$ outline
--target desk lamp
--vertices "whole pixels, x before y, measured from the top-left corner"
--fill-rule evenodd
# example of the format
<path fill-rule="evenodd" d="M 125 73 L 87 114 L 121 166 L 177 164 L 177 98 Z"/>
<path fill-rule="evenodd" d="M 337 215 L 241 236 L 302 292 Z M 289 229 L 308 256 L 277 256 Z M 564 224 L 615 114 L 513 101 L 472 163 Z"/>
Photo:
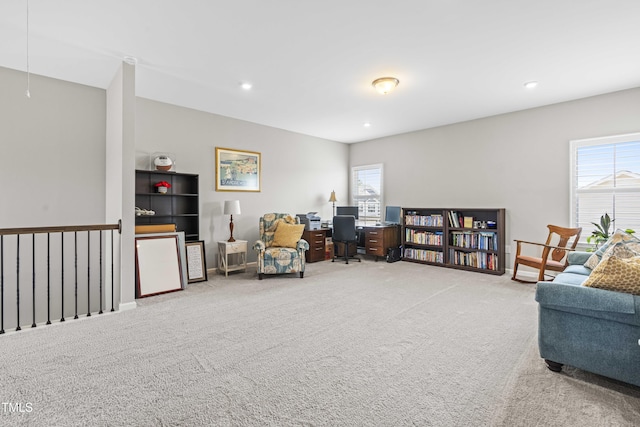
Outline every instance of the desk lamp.
<path fill-rule="evenodd" d="M 231 201 L 225 201 L 224 208 L 224 215 L 230 215 L 230 222 L 229 226 L 230 230 L 230 237 L 227 242 L 235 242 L 233 235 L 234 224 L 233 223 L 233 214 L 241 214 L 240 205 L 239 200 L 235 200 Z"/>

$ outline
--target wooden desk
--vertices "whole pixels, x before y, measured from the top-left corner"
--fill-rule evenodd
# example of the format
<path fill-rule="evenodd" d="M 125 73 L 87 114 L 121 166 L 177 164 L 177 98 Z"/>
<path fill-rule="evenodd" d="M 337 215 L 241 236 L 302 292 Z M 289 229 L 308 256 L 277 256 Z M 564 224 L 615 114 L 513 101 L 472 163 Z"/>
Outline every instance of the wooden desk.
<path fill-rule="evenodd" d="M 377 257 L 386 257 L 388 248 L 395 247 L 400 245 L 400 225 L 357 225 L 356 228 L 359 233 L 364 233 L 364 239 L 360 238 L 360 244 L 364 243 L 364 249 L 366 254 L 375 256 L 377 261 Z"/>

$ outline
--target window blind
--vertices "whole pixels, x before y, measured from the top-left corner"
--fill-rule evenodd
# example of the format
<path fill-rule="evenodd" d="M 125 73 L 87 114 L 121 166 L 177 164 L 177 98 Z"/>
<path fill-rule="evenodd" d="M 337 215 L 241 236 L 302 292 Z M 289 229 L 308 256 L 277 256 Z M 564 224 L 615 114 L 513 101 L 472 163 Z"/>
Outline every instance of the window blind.
<path fill-rule="evenodd" d="M 584 243 L 594 228 L 592 222 L 599 223 L 601 215 L 608 213 L 614 221 L 611 231 L 618 229 L 633 229 L 640 234 L 640 133 L 626 135 L 571 141 L 571 218 L 573 226 L 579 226 L 583 228 L 581 239 Z"/>
<path fill-rule="evenodd" d="M 364 220 L 372 220 L 379 221 L 381 218 L 382 194 L 382 187 L 383 169 L 382 164 L 371 165 L 352 167 L 352 196 L 353 204 L 359 208 L 359 219 Z"/>

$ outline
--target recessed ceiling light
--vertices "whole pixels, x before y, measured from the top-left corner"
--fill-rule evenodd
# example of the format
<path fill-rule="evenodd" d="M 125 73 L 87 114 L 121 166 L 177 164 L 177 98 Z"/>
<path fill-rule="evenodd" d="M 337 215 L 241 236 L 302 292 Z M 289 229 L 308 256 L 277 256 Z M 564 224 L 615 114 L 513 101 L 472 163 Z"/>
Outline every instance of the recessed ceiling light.
<path fill-rule="evenodd" d="M 366 122 L 362 125 L 365 127 L 370 127 L 371 125 L 371 123 L 367 122 Z"/>
<path fill-rule="evenodd" d="M 524 83 L 524 87 L 527 89 L 534 89 L 538 84 L 538 82 L 536 81 L 531 81 Z"/>
<path fill-rule="evenodd" d="M 250 90 L 252 88 L 252 84 L 247 82 L 243 82 L 245 83 L 241 83 L 241 88 L 245 90 Z"/>

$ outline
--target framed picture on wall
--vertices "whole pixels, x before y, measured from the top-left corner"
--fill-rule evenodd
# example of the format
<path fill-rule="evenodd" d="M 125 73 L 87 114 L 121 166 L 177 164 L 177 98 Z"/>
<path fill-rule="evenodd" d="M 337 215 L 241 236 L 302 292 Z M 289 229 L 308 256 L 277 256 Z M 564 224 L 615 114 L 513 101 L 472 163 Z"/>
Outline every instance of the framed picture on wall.
<path fill-rule="evenodd" d="M 215 169 L 216 191 L 250 191 L 257 192 L 261 191 L 261 154 L 257 152 L 245 151 L 226 148 L 216 147 L 215 152 Z"/>

